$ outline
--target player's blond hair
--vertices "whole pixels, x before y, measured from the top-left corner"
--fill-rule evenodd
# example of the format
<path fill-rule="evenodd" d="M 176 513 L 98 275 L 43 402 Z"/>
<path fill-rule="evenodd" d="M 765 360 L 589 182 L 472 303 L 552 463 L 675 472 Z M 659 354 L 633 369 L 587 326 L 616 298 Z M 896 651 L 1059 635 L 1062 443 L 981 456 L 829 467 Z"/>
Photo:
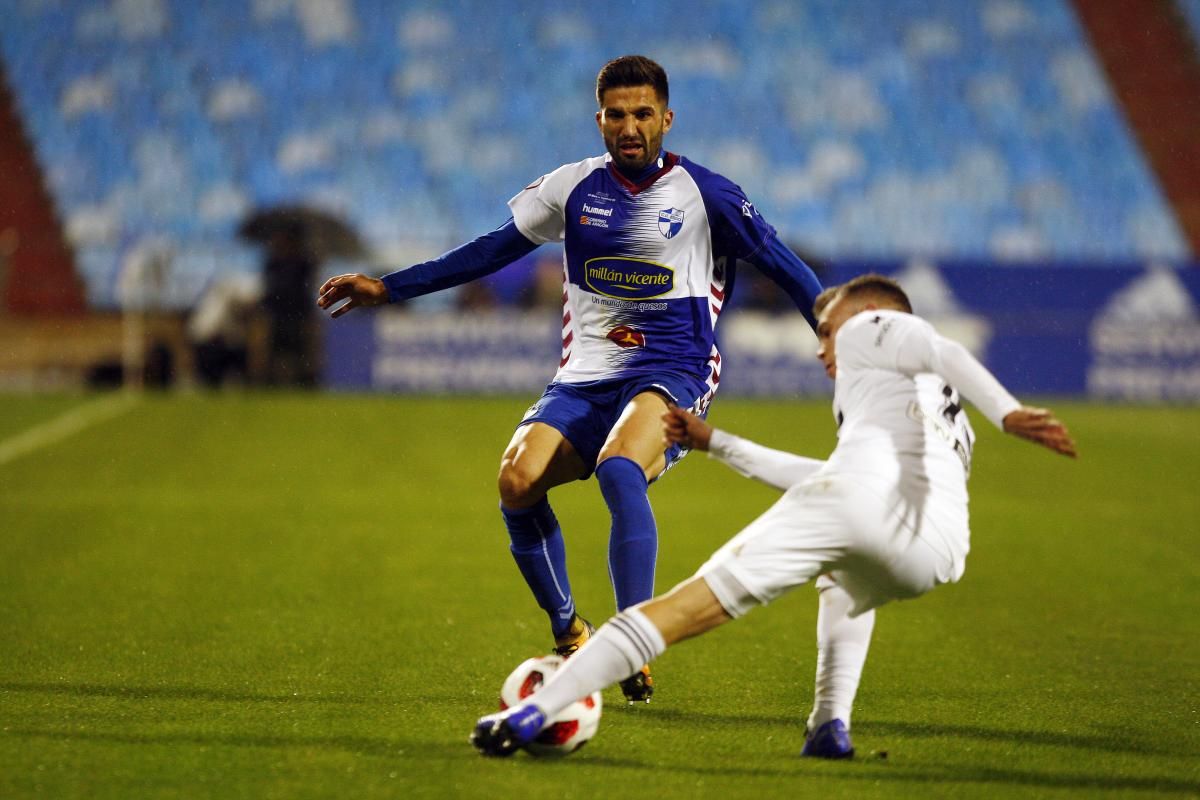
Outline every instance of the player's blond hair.
<path fill-rule="evenodd" d="M 893 279 L 876 273 L 868 273 L 856 277 L 845 283 L 828 287 L 821 292 L 814 301 L 813 312 L 817 317 L 835 298 L 866 296 L 880 300 L 891 306 L 908 313 L 912 313 L 911 302 L 899 283 Z"/>

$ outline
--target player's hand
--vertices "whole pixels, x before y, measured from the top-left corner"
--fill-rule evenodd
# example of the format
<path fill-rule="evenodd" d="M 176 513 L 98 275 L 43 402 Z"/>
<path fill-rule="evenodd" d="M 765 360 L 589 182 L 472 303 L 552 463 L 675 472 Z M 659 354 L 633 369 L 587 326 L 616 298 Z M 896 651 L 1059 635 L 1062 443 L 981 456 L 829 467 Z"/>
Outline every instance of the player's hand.
<path fill-rule="evenodd" d="M 382 281 L 362 274 L 343 274 L 331 278 L 320 287 L 317 304 L 320 309 L 328 309 L 345 298 L 350 301 L 332 311 L 331 318 L 337 318 L 357 307 L 367 307 L 381 305 L 388 302 L 388 292 Z"/>
<path fill-rule="evenodd" d="M 668 445 L 679 444 L 686 448 L 704 451 L 708 450 L 713 427 L 695 415 L 677 406 L 671 405 L 663 416 L 665 441 Z"/>
<path fill-rule="evenodd" d="M 1073 458 L 1077 456 L 1076 446 L 1065 425 L 1055 418 L 1050 410 L 1024 406 L 1004 416 L 1003 423 L 1003 431 L 1043 446 L 1053 451 Z"/>

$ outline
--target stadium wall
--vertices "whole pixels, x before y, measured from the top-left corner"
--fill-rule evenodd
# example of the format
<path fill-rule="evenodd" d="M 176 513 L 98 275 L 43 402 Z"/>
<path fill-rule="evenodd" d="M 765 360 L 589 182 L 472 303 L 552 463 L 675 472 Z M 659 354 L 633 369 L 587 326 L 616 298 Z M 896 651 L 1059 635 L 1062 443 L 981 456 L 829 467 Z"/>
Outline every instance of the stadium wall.
<path fill-rule="evenodd" d="M 870 269 L 896 276 L 910 292 L 916 312 L 931 320 L 943 333 L 967 345 L 1015 392 L 1131 402 L 1200 402 L 1200 269 L 1183 270 L 1152 264 L 1113 268 L 937 264 L 918 261 L 905 263 L 842 264 L 830 267 L 826 283 L 838 283 Z M 387 309 L 375 314 L 358 314 L 325 324 L 325 386 L 342 390 L 371 390 L 410 393 L 532 393 L 552 379 L 561 323 L 556 313 L 507 310 L 466 314 Z M 736 299 L 718 328 L 723 357 L 721 390 L 724 395 L 776 396 L 825 394 L 831 389 L 815 357 L 816 341 L 798 312 L 781 315 L 737 308 Z"/>

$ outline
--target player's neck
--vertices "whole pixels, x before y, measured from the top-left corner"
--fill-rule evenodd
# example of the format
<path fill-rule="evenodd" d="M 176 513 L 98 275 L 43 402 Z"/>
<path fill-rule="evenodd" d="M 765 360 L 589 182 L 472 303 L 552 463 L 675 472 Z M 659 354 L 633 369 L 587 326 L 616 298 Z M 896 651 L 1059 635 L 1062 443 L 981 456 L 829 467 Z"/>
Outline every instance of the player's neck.
<path fill-rule="evenodd" d="M 660 149 L 658 155 L 642 168 L 638 170 L 630 170 L 620 166 L 614 161 L 613 165 L 622 176 L 633 183 L 637 184 L 649 178 L 662 168 L 664 164 L 665 155 L 665 151 Z"/>

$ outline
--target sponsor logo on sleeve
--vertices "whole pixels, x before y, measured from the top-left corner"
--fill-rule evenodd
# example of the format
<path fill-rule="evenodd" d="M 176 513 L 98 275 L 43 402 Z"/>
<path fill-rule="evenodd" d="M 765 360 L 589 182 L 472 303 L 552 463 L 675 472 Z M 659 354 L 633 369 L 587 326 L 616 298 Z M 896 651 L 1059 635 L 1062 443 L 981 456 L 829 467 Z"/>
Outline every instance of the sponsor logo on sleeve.
<path fill-rule="evenodd" d="M 602 257 L 588 260 L 584 264 L 584 284 L 590 291 L 608 297 L 630 301 L 645 300 L 667 294 L 673 287 L 674 271 L 671 267 L 653 262 L 625 257 Z"/>

